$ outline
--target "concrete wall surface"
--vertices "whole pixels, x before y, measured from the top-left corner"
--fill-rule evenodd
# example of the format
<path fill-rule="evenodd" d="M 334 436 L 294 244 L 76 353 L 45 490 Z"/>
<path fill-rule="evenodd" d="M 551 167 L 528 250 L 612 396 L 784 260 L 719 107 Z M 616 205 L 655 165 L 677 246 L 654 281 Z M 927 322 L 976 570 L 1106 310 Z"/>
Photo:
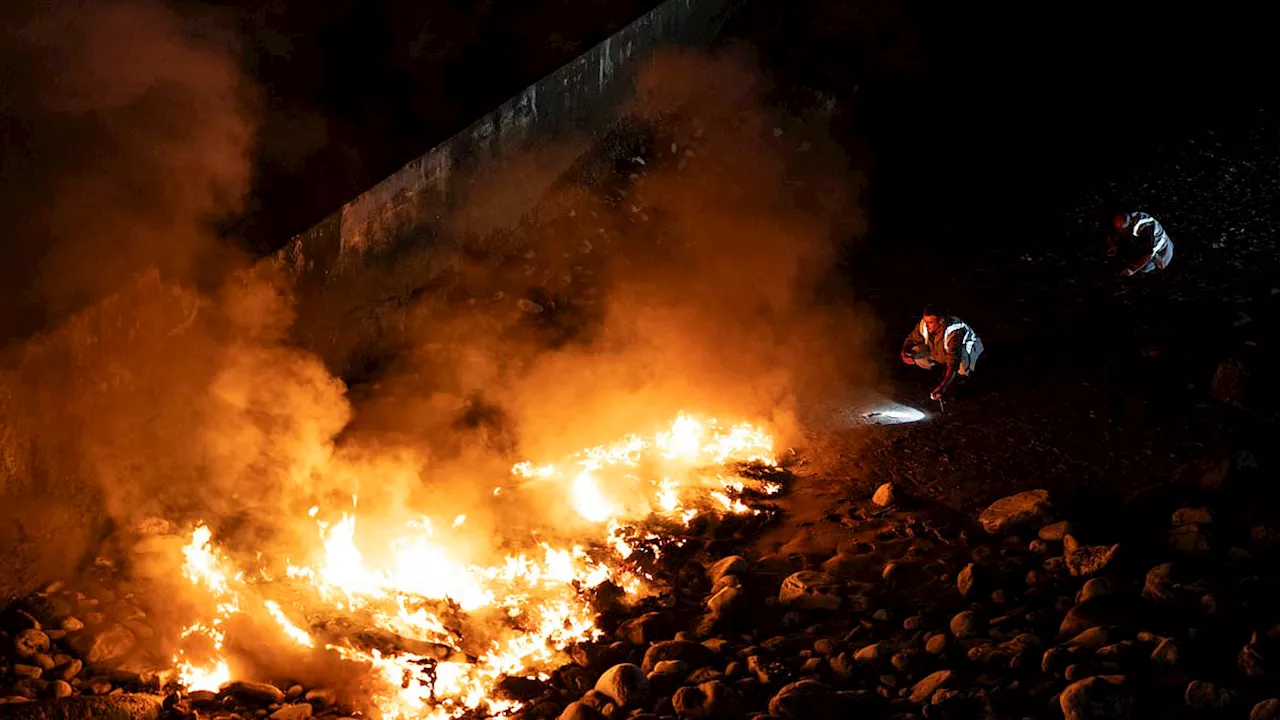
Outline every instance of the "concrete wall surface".
<path fill-rule="evenodd" d="M 617 106 L 630 90 L 636 68 L 657 50 L 668 46 L 701 43 L 713 38 L 740 0 L 668 0 L 612 36 L 527 89 L 349 203 L 311 229 L 293 238 L 272 260 L 298 279 L 322 285 L 339 276 L 361 270 L 370 255 L 395 251 L 400 244 L 432 242 L 459 228 L 456 215 L 461 206 L 474 204 L 474 189 L 502 175 L 519 177 L 520 195 L 504 194 L 506 214 L 532 206 L 555 178 L 607 131 L 616 116 Z M 488 227 L 467 221 L 460 229 L 483 231 Z M 518 159 L 522 154 L 533 158 L 520 167 Z"/>

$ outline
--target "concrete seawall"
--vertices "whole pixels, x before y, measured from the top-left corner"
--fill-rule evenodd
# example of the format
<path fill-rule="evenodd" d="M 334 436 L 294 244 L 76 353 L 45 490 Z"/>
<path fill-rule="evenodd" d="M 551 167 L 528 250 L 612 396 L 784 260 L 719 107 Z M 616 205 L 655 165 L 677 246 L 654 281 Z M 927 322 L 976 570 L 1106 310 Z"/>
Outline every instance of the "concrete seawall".
<path fill-rule="evenodd" d="M 398 251 L 399 246 L 440 241 L 447 228 L 457 228 L 455 213 L 474 195 L 469 189 L 502 174 L 519 174 L 519 169 L 506 166 L 518 156 L 535 152 L 537 172 L 523 174 L 518 198 L 506 193 L 504 213 L 518 213 L 522 204 L 530 208 L 561 172 L 605 133 L 616 118 L 618 106 L 631 89 L 636 67 L 663 47 L 703 43 L 713 38 L 741 0 L 668 0 L 612 36 L 527 89 L 350 202 L 306 232 L 297 236 L 272 260 L 302 284 L 315 288 L 351 273 L 358 273 L 371 256 Z"/>

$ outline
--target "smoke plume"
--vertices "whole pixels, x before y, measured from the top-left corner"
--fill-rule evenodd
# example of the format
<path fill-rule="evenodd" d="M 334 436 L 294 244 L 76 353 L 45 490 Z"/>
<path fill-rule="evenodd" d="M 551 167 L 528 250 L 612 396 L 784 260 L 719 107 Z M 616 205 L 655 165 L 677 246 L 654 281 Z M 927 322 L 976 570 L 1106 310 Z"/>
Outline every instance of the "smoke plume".
<path fill-rule="evenodd" d="M 163 502 L 194 502 L 201 494 L 172 492 L 175 487 L 196 488 L 209 465 L 191 450 L 211 410 L 202 404 L 225 370 L 226 341 L 244 332 L 245 323 L 216 311 L 221 300 L 211 292 L 240 261 L 215 233 L 216 223 L 239 208 L 250 181 L 254 91 L 237 67 L 235 39 L 221 17 L 189 8 L 181 15 L 156 0 L 44 3 L 19 0 L 0 9 L 0 59 L 6 68 L 0 111 L 3 133 L 0 205 L 8 225 L 0 274 L 0 337 L 5 345 L 0 405 L 4 421 L 0 477 L 15 520 L 0 531 L 12 561 L 4 594 L 29 587 L 43 574 L 65 573 L 92 545 L 110 515 L 127 521 Z"/>
<path fill-rule="evenodd" d="M 745 52 L 667 54 L 642 69 L 628 114 L 648 135 L 621 182 L 559 185 L 520 225 L 461 240 L 441 263 L 455 270 L 445 291 L 409 293 L 373 310 L 396 342 L 372 382 L 349 395 L 338 368 L 291 341 L 296 299 L 268 262 L 249 268 L 222 251 L 215 224 L 237 208 L 248 186 L 253 125 L 250 87 L 235 67 L 234 46 L 209 17 L 180 16 L 153 2 L 117 0 L 105 4 L 28 9 L 5 40 L 5 52 L 18 59 L 18 92 L 6 95 L 6 123 L 30 131 L 14 140 L 19 162 L 4 166 L 4 208 L 17 210 L 19 255 L 35 279 L 11 305 L 54 325 L 7 352 L 0 378 L 0 480 L 18 520 L 0 530 L 13 564 L 5 594 L 29 589 L 41 579 L 68 575 L 109 534 L 134 575 L 172 584 L 178 532 L 205 521 L 232 552 L 263 553 L 274 577 L 286 557 L 303 558 L 316 542 L 309 507 L 349 509 L 356 495 L 376 534 L 415 514 L 466 515 L 477 545 L 462 552 L 478 559 L 499 550 L 484 544 L 535 523 L 559 528 L 564 504 L 497 503 L 493 490 L 519 458 L 549 459 L 669 420 L 681 409 L 797 429 L 797 409 L 830 389 L 869 376 L 868 348 L 875 331 L 832 272 L 841 242 L 861 231 L 860 177 L 819 119 L 771 107 L 762 75 Z M 482 208 L 500 207 L 502 198 L 489 195 Z"/>
<path fill-rule="evenodd" d="M 642 69 L 627 115 L 650 132 L 636 158 L 623 159 L 631 178 L 625 187 L 562 186 L 542 201 L 531 222 L 458 258 L 461 303 L 424 297 L 402 315 L 404 352 L 381 378 L 384 392 L 360 405 L 356 434 L 397 433 L 437 447 L 449 408 L 490 406 L 475 444 L 549 458 L 672 417 L 679 408 L 784 422 L 798 407 L 836 387 L 867 381 L 875 370 L 868 351 L 878 329 L 834 273 L 841 246 L 862 231 L 862 175 L 827 131 L 825 117 L 768 106 L 769 89 L 748 52 L 740 49 L 717 54 L 686 51 L 660 55 Z M 459 452 L 456 441 L 443 452 Z"/>

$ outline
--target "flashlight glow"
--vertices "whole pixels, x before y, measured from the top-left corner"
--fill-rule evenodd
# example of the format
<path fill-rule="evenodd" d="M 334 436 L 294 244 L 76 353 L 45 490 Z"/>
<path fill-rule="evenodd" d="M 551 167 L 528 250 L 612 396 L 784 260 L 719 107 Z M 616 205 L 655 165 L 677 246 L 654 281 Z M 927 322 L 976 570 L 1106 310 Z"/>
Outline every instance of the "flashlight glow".
<path fill-rule="evenodd" d="M 868 411 L 851 410 L 851 414 L 856 413 L 856 421 L 862 424 L 877 425 L 896 425 L 914 423 L 926 419 L 928 414 L 920 410 L 896 403 L 887 402 Z"/>

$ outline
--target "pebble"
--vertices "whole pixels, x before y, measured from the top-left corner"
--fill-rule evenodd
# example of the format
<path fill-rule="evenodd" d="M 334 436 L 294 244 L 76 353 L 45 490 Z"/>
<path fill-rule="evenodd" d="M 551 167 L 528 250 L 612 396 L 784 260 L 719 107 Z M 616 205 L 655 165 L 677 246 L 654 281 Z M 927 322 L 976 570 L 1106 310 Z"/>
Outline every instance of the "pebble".
<path fill-rule="evenodd" d="M 908 697 L 911 702 L 918 705 L 923 704 L 931 698 L 935 692 L 951 681 L 952 675 L 951 670 L 939 670 L 919 680 L 911 689 Z"/>
<path fill-rule="evenodd" d="M 1061 521 L 1042 526 L 1037 533 L 1037 537 L 1040 541 L 1047 542 L 1059 542 L 1063 541 L 1064 537 L 1072 532 L 1072 528 L 1069 522 L 1065 521 Z"/>
<path fill-rule="evenodd" d="M 218 696 L 216 692 L 203 690 L 189 692 L 188 697 L 192 704 L 199 705 L 214 704 L 217 700 Z"/>
<path fill-rule="evenodd" d="M 917 655 L 919 651 L 915 649 L 906 649 L 894 654 L 891 659 L 891 664 L 894 669 L 900 672 L 906 672 L 910 667 L 913 658 Z"/>
<path fill-rule="evenodd" d="M 1111 581 L 1107 578 L 1090 578 L 1084 585 L 1078 595 L 1077 602 L 1082 603 L 1095 598 L 1109 596 L 1113 594 L 1113 589 Z"/>
<path fill-rule="evenodd" d="M 1151 661 L 1157 665 L 1161 665 L 1167 667 L 1173 667 L 1177 665 L 1181 655 L 1178 651 L 1178 643 L 1171 638 L 1165 638 L 1151 653 Z"/>
<path fill-rule="evenodd" d="M 1072 683 L 1058 696 L 1059 704 L 1065 720 L 1099 720 L 1127 718 L 1133 717 L 1134 699 L 1124 686 L 1125 676 L 1093 676 Z"/>
<path fill-rule="evenodd" d="M 979 635 L 982 631 L 982 625 L 981 618 L 973 611 L 964 611 L 955 615 L 951 620 L 949 626 L 952 633 L 957 639 L 966 639 Z"/>
<path fill-rule="evenodd" d="M 312 705 L 305 703 L 286 705 L 272 713 L 268 716 L 274 720 L 305 720 L 311 717 L 313 712 Z"/>
<path fill-rule="evenodd" d="M 108 681 L 98 680 L 89 683 L 88 688 L 90 694 L 97 695 L 106 695 L 112 691 L 112 686 Z"/>
<path fill-rule="evenodd" d="M 1259 702 L 1255 704 L 1250 713 L 1249 720 L 1280 720 L 1280 699 L 1274 698 L 1270 698 Z"/>
<path fill-rule="evenodd" d="M 882 507 L 887 507 L 893 505 L 896 500 L 896 490 L 893 483 L 885 483 L 877 488 L 872 498 L 872 502 L 876 505 Z"/>
<path fill-rule="evenodd" d="M 1237 697 L 1235 692 L 1212 683 L 1200 681 L 1192 681 L 1187 687 L 1185 693 L 1186 704 L 1191 707 L 1202 710 L 1222 710 L 1234 703 Z"/>
<path fill-rule="evenodd" d="M 926 652 L 936 655 L 940 655 L 946 652 L 948 647 L 949 641 L 947 635 L 941 633 L 930 636 L 926 643 Z"/>
<path fill-rule="evenodd" d="M 57 674 L 61 679 L 69 681 L 77 677 L 83 667 L 83 662 L 78 659 L 71 659 L 68 663 L 59 670 Z"/>
<path fill-rule="evenodd" d="M 304 699 L 314 707 L 320 709 L 327 708 L 337 703 L 337 695 L 335 691 L 325 688 L 316 688 L 305 693 Z"/>
<path fill-rule="evenodd" d="M 267 703 L 272 704 L 283 703 L 286 697 L 285 693 L 278 688 L 271 684 L 242 681 L 234 681 L 223 687 L 220 693 L 249 703 Z"/>
<path fill-rule="evenodd" d="M 14 638 L 13 645 L 15 653 L 21 658 L 30 658 L 48 651 L 50 647 L 50 639 L 47 634 L 40 630 L 34 629 L 27 629 L 22 631 Z"/>

